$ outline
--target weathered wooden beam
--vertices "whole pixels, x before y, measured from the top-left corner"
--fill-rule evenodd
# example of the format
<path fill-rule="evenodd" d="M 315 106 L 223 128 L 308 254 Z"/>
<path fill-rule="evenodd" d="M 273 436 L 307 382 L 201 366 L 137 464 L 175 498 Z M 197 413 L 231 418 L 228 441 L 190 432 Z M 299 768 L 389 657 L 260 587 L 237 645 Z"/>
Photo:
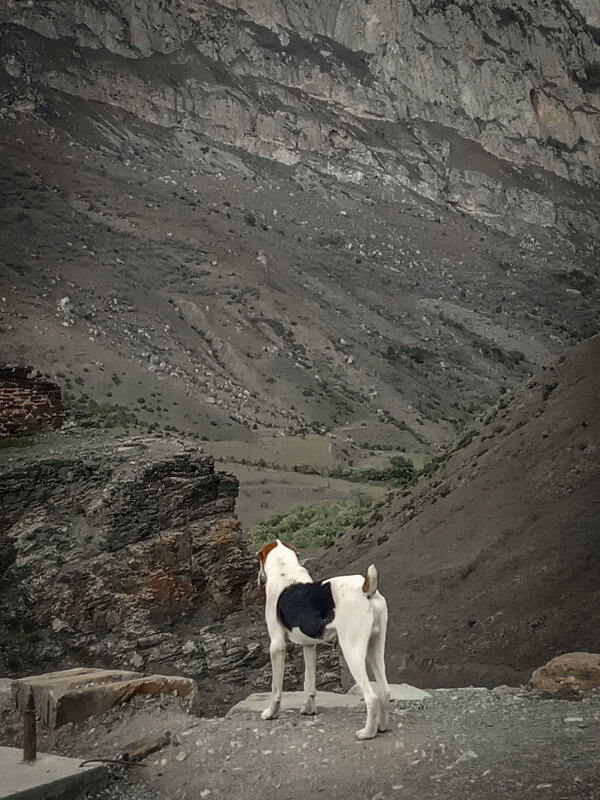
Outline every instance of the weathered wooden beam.
<path fill-rule="evenodd" d="M 171 743 L 171 735 L 169 731 L 165 731 L 165 733 L 159 735 L 138 740 L 127 745 L 122 749 L 120 755 L 122 760 L 128 762 L 138 762 L 144 759 L 149 755 L 160 750 Z"/>

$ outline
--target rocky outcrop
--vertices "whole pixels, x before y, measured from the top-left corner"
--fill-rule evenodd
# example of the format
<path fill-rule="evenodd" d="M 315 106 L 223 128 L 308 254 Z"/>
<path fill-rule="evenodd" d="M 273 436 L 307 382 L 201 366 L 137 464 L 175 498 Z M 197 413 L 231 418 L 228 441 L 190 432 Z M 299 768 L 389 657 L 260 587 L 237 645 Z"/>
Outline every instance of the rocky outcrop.
<path fill-rule="evenodd" d="M 167 441 L 119 438 L 107 441 L 78 439 L 69 443 L 53 441 L 28 449 L 26 456 L 3 456 L 0 478 L 0 612 L 2 616 L 2 671 L 14 672 L 53 664 L 90 663 L 138 669 L 151 664 L 183 668 L 190 674 L 203 674 L 207 668 L 200 629 L 226 614 L 241 607 L 246 593 L 252 591 L 254 567 L 234 512 L 237 484 L 235 476 L 215 472 L 212 460 L 196 448 L 184 449 Z M 209 652 L 214 637 L 208 632 Z M 246 650 L 233 661 L 249 655 Z"/>
<path fill-rule="evenodd" d="M 534 671 L 531 680 L 531 687 L 536 690 L 564 696 L 575 696 L 583 692 L 600 688 L 600 655 L 591 653 L 580 652 L 576 653 L 567 653 L 552 659 L 546 664 Z"/>

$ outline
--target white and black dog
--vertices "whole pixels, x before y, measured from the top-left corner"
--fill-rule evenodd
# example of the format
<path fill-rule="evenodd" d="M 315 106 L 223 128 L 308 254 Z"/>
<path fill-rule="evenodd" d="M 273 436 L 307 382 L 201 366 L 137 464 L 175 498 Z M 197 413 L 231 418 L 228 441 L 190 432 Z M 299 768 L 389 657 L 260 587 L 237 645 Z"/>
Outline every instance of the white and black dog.
<path fill-rule="evenodd" d="M 315 583 L 306 569 L 299 564 L 296 548 L 278 540 L 264 545 L 257 553 L 259 564 L 258 583 L 266 583 L 265 617 L 270 637 L 270 653 L 272 668 L 272 692 L 270 705 L 262 713 L 262 719 L 274 719 L 279 715 L 282 693 L 286 640 L 302 645 L 305 665 L 303 714 L 315 714 L 316 680 L 316 645 L 321 642 L 332 642 L 337 638 L 350 671 L 363 695 L 367 710 L 366 725 L 355 734 L 360 739 L 369 739 L 387 728 L 388 708 L 390 692 L 385 673 L 384 655 L 387 620 L 387 607 L 385 599 L 378 591 L 378 574 L 374 565 L 369 566 L 365 575 L 339 576 Z M 376 691 L 368 678 L 367 664 L 376 680 Z"/>

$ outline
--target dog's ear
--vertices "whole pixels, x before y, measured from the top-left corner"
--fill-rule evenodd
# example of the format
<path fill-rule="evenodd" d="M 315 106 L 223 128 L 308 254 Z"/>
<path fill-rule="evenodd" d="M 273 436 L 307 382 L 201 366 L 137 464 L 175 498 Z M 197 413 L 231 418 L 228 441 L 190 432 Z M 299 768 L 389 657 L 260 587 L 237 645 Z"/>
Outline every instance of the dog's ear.
<path fill-rule="evenodd" d="M 257 584 L 259 588 L 263 585 L 266 584 L 266 574 L 263 567 L 263 566 L 262 562 L 259 566 L 259 569 L 257 577 Z"/>
<path fill-rule="evenodd" d="M 271 542 L 266 544 L 256 553 L 259 563 L 259 569 L 257 581 L 259 587 L 267 581 L 266 573 L 264 568 L 267 555 L 277 546 L 278 542 Z"/>

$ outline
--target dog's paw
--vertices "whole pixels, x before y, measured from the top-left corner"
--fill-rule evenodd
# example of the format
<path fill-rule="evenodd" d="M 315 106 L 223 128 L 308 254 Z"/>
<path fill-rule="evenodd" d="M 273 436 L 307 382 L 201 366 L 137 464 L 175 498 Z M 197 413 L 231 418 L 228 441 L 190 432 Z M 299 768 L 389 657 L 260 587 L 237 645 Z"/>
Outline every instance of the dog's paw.
<path fill-rule="evenodd" d="M 388 726 L 387 722 L 385 723 L 378 723 L 377 730 L 379 732 L 385 732 L 388 730 Z"/>
<path fill-rule="evenodd" d="M 270 707 L 266 709 L 261 713 L 261 718 L 264 720 L 269 720 L 276 719 L 279 715 L 279 709 L 274 709 Z"/>
<path fill-rule="evenodd" d="M 365 727 L 365 728 L 361 729 L 356 732 L 356 737 L 360 740 L 366 740 L 371 739 L 375 737 L 377 732 L 376 730 L 371 730 Z"/>
<path fill-rule="evenodd" d="M 300 711 L 301 715 L 316 715 L 316 708 L 314 703 L 306 703 L 301 706 Z"/>

